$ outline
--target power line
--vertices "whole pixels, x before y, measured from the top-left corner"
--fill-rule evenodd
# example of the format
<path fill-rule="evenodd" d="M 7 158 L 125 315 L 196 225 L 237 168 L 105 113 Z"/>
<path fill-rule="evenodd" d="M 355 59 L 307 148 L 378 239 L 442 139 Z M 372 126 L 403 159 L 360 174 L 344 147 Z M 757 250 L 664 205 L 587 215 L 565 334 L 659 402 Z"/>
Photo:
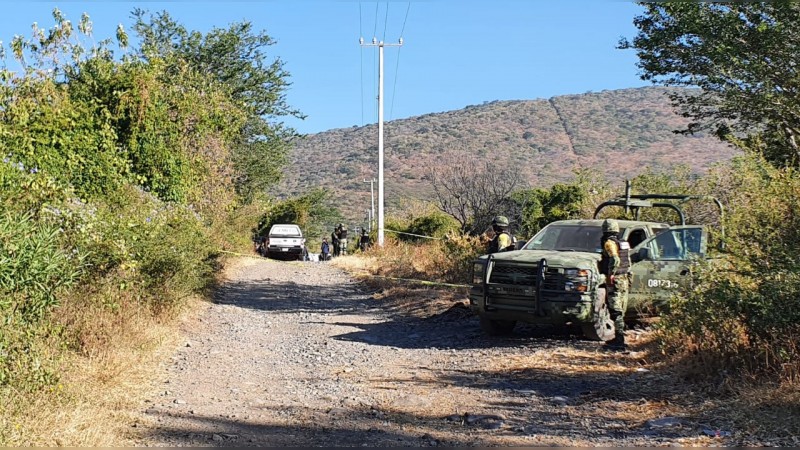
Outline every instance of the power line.
<path fill-rule="evenodd" d="M 376 2 L 375 17 L 373 34 L 373 38 L 377 36 L 377 30 L 378 16 L 378 12 L 379 2 Z"/>
<path fill-rule="evenodd" d="M 391 121 L 393 117 L 393 107 L 395 98 L 397 79 L 399 76 L 399 69 L 400 51 L 402 47 L 398 48 L 397 56 L 395 74 L 393 83 L 392 94 L 392 99 L 390 107 L 389 120 Z M 403 39 L 403 35 L 407 20 L 410 9 L 410 2 L 408 2 L 407 9 L 404 20 L 400 35 L 401 40 Z"/>
<path fill-rule="evenodd" d="M 410 9 L 410 6 L 411 2 L 408 2 L 407 9 L 404 20 L 400 35 L 400 37 L 401 39 L 404 35 L 404 31 L 406 24 L 406 23 Z"/>
<path fill-rule="evenodd" d="M 361 126 L 364 126 L 365 122 L 364 118 L 365 114 L 364 101 L 364 85 L 363 66 L 364 68 L 363 55 L 364 51 L 363 47 L 360 47 L 360 76 L 361 82 L 360 86 L 361 106 Z M 359 1 L 359 36 L 363 36 L 363 26 L 362 9 L 361 4 Z"/>
<path fill-rule="evenodd" d="M 386 41 L 386 34 L 388 22 L 389 4 L 387 1 L 386 6 L 385 19 L 383 37 L 383 41 Z"/>

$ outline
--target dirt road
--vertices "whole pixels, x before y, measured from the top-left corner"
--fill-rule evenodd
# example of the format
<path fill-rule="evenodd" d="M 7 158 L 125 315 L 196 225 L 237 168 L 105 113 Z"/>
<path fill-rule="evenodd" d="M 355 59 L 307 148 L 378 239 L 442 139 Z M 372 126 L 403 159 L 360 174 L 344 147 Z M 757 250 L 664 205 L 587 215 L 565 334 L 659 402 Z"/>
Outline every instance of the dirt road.
<path fill-rule="evenodd" d="M 724 424 L 713 423 L 713 405 L 699 406 L 691 390 L 669 388 L 668 375 L 648 366 L 640 353 L 619 354 L 603 352 L 600 344 L 565 333 L 553 336 L 554 331 L 521 327 L 509 338 L 485 338 L 464 303 L 440 300 L 435 291 L 420 291 L 402 300 L 375 292 L 328 263 L 290 263 L 243 257 L 228 274 L 229 279 L 201 317 L 186 325 L 186 338 L 167 363 L 131 428 L 129 439 L 137 445 L 196 446 L 495 446 L 585 446 L 732 445 Z"/>

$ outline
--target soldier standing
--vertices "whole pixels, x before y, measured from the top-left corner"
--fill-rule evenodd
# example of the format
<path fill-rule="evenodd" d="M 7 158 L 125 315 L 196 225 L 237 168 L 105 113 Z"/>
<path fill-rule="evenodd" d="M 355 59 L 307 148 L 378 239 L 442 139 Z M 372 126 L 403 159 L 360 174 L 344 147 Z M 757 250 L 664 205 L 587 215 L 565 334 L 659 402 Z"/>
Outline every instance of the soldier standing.
<path fill-rule="evenodd" d="M 339 225 L 339 235 L 340 255 L 347 255 L 347 226 L 341 222 Z"/>
<path fill-rule="evenodd" d="M 370 246 L 370 238 L 367 230 L 363 228 L 362 233 L 362 234 L 360 238 L 359 247 L 362 252 L 366 251 Z"/>
<path fill-rule="evenodd" d="M 627 241 L 620 240 L 618 236 L 620 230 L 618 222 L 612 219 L 606 219 L 602 225 L 603 235 L 601 239 L 602 254 L 600 264 L 600 271 L 606 276 L 607 296 L 607 301 L 611 318 L 615 325 L 615 337 L 606 343 L 608 348 L 616 350 L 625 350 L 625 336 L 624 332 L 625 326 L 624 318 L 627 307 L 629 286 L 630 285 L 629 270 L 631 264 L 629 254 L 630 247 Z"/>
<path fill-rule="evenodd" d="M 336 226 L 331 234 L 331 243 L 333 247 L 333 256 L 337 258 L 340 254 L 340 249 L 339 232 L 338 225 L 337 228 Z"/>
<path fill-rule="evenodd" d="M 509 225 L 509 220 L 504 216 L 496 216 L 492 221 L 492 228 L 495 234 L 488 246 L 488 253 L 496 253 L 498 252 L 514 250 L 514 239 L 508 229 Z"/>

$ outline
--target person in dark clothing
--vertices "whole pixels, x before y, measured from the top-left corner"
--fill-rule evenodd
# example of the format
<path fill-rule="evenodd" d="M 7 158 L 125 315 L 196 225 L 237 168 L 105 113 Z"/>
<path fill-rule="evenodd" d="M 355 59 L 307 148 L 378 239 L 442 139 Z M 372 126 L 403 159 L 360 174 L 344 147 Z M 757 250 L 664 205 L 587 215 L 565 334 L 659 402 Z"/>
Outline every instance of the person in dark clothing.
<path fill-rule="evenodd" d="M 330 258 L 330 246 L 327 240 L 327 238 L 323 238 L 321 246 L 321 260 L 324 261 L 328 261 Z"/>
<path fill-rule="evenodd" d="M 340 254 L 340 244 L 338 231 L 338 225 L 331 234 L 331 243 L 333 247 L 333 257 L 338 257 Z"/>
<path fill-rule="evenodd" d="M 360 238 L 359 247 L 362 252 L 366 251 L 370 246 L 371 244 L 369 235 L 367 230 L 363 228 L 362 233 L 362 234 Z"/>

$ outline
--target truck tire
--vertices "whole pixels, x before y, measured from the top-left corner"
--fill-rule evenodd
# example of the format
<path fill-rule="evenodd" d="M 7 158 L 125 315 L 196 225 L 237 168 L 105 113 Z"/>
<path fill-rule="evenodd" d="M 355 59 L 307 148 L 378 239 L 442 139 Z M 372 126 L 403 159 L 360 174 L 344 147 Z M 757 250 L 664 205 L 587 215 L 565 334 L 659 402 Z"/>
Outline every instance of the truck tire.
<path fill-rule="evenodd" d="M 607 341 L 613 339 L 615 335 L 615 327 L 613 322 L 610 317 L 610 313 L 606 301 L 606 288 L 598 288 L 597 295 L 593 307 L 592 322 L 582 323 L 581 326 L 584 336 L 592 340 Z"/>
<path fill-rule="evenodd" d="M 488 336 L 498 336 L 507 335 L 511 333 L 516 325 L 516 321 L 512 320 L 495 320 L 484 317 L 480 317 L 480 327 Z"/>

